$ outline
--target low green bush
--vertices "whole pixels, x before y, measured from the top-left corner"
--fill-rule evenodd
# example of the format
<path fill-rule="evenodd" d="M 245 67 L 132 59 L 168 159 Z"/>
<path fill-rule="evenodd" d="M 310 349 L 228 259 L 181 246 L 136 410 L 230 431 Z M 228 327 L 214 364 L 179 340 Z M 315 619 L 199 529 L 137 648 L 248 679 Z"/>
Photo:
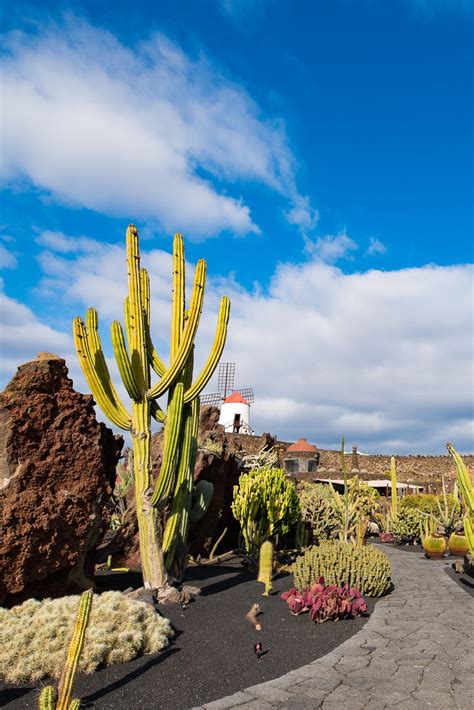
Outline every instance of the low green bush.
<path fill-rule="evenodd" d="M 401 543 L 417 543 L 421 542 L 421 531 L 427 516 L 419 510 L 415 508 L 406 507 L 401 508 L 396 518 L 391 521 L 391 530 L 395 536 L 396 540 Z"/>
<path fill-rule="evenodd" d="M 321 541 L 330 539 L 333 533 L 338 527 L 338 517 L 333 505 L 332 496 L 329 486 L 324 484 L 314 483 L 307 481 L 301 481 L 297 487 L 297 492 L 300 504 L 301 512 L 301 518 L 311 529 L 314 540 Z"/>
<path fill-rule="evenodd" d="M 370 545 L 362 546 L 336 541 L 328 541 L 309 549 L 295 561 L 292 567 L 294 578 L 295 587 L 301 591 L 310 587 L 323 576 L 326 584 L 334 584 L 338 586 L 346 584 L 357 589 L 364 595 L 378 597 L 384 595 L 390 587 L 391 581 L 391 567 L 390 562 L 386 554 Z"/>

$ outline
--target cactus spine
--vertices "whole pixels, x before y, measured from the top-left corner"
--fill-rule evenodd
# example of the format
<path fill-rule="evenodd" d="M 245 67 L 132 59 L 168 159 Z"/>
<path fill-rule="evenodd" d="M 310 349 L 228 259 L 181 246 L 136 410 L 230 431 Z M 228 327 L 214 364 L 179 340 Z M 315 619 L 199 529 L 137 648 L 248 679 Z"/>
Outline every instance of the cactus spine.
<path fill-rule="evenodd" d="M 454 460 L 456 467 L 457 482 L 463 503 L 465 514 L 463 518 L 464 533 L 467 539 L 469 546 L 470 553 L 474 558 L 474 487 L 468 470 L 462 458 L 452 444 L 447 444 L 447 448 Z"/>
<path fill-rule="evenodd" d="M 268 540 L 263 542 L 260 549 L 259 562 L 259 568 L 258 581 L 265 585 L 265 591 L 263 592 L 263 596 L 268 596 L 272 588 L 273 554 L 273 544 Z"/>
<path fill-rule="evenodd" d="M 81 318 L 75 318 L 73 327 L 75 346 L 86 380 L 99 406 L 115 426 L 131 432 L 136 492 L 136 509 L 139 531 L 141 563 L 145 587 L 161 589 L 167 586 L 169 570 L 176 554 L 185 546 L 192 497 L 193 473 L 199 412 L 199 395 L 211 377 L 220 359 L 226 339 L 230 302 L 225 296 L 221 301 L 214 341 L 206 362 L 198 377 L 193 381 L 193 358 L 194 342 L 202 309 L 207 265 L 202 259 L 197 263 L 189 307 L 185 303 L 185 263 L 183 239 L 179 233 L 175 235 L 173 245 L 173 277 L 170 364 L 166 366 L 155 350 L 150 333 L 150 285 L 147 271 L 140 267 L 138 230 L 129 224 L 126 238 L 128 293 L 124 306 L 124 330 L 117 320 L 111 324 L 111 338 L 115 357 L 124 386 L 132 402 L 130 412 L 122 403 L 112 382 L 99 339 L 97 312 L 92 308 L 88 310 L 85 324 Z M 150 443 L 151 437 L 151 416 L 165 425 L 162 465 L 154 487 L 152 480 Z M 166 524 L 162 542 L 158 535 L 158 515 L 171 501 L 171 514 Z M 161 409 L 156 400 L 167 393 L 167 412 Z M 151 369 L 159 376 L 158 383 L 151 385 Z"/>
<path fill-rule="evenodd" d="M 396 519 L 398 512 L 397 486 L 396 467 L 396 460 L 393 455 L 391 458 L 391 468 L 390 472 L 391 478 L 391 518 L 392 520 Z"/>

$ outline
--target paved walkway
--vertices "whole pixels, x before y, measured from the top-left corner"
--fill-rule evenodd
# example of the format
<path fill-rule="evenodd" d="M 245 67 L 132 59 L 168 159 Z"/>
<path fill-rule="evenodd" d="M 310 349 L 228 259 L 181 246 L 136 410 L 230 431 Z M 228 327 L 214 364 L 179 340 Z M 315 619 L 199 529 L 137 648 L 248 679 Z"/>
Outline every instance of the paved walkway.
<path fill-rule="evenodd" d="M 418 554 L 385 547 L 393 566 L 394 592 L 377 603 L 373 614 L 362 630 L 332 652 L 312 663 L 271 681 L 250 687 L 233 695 L 207 704 L 193 710 L 222 710 L 236 707 L 240 710 L 263 710 L 270 708 L 293 710 L 383 710 L 394 707 L 398 710 L 466 710 L 474 704 L 474 600 L 444 572 L 445 561 L 422 560 Z"/>

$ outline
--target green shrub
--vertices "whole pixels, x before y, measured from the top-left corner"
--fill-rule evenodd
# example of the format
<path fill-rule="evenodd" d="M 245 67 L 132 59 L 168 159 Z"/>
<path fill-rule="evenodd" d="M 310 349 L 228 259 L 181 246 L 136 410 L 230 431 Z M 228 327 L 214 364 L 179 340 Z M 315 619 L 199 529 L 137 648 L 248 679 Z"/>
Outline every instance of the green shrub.
<path fill-rule="evenodd" d="M 330 487 L 324 484 L 314 483 L 307 481 L 301 481 L 297 487 L 297 492 L 299 500 L 302 520 L 311 527 L 313 538 L 319 542 L 330 538 L 332 534 L 338 527 L 338 517 L 334 508 Z"/>
<path fill-rule="evenodd" d="M 369 517 L 377 507 L 380 495 L 376 489 L 370 486 L 364 481 L 356 476 L 354 476 L 348 481 L 349 497 L 349 502 L 352 503 L 357 511 L 357 517 Z"/>
<path fill-rule="evenodd" d="M 285 472 L 280 469 L 262 467 L 240 475 L 238 486 L 234 486 L 232 509 L 233 516 L 239 522 L 245 546 L 248 553 L 256 558 L 262 542 L 273 536 L 287 533 L 300 517 L 299 501 L 294 484 L 288 480 Z"/>
<path fill-rule="evenodd" d="M 414 495 L 407 495 L 400 499 L 399 504 L 400 511 L 405 510 L 418 510 L 429 515 L 430 514 L 434 514 L 438 512 L 438 508 L 437 504 L 438 496 L 431 494 L 416 494 Z"/>
<path fill-rule="evenodd" d="M 391 530 L 399 543 L 419 543 L 421 540 L 421 530 L 425 520 L 427 519 L 427 515 L 422 513 L 420 510 L 407 507 L 401 508 L 397 516 L 391 523 Z"/>
<path fill-rule="evenodd" d="M 357 546 L 339 541 L 323 542 L 321 545 L 312 547 L 296 560 L 292 567 L 295 586 L 300 591 L 312 586 L 320 577 L 324 577 L 325 583 L 340 586 L 344 584 L 357 588 L 362 594 L 377 597 L 384 595 L 389 589 L 391 581 L 391 566 L 387 555 L 371 546 Z"/>
<path fill-rule="evenodd" d="M 75 621 L 79 600 L 78 594 L 50 600 L 39 601 L 32 599 L 10 609 L 0 608 L 0 624 L 2 639 L 0 646 L 0 679 L 9 683 L 19 683 L 34 682 L 46 677 L 58 678 L 65 664 L 67 652 Z M 169 620 L 157 614 L 151 605 L 131 599 L 119 592 L 110 591 L 94 597 L 77 672 L 90 673 L 100 666 L 108 666 L 128 661 L 145 653 L 154 653 L 166 647 L 173 633 Z"/>

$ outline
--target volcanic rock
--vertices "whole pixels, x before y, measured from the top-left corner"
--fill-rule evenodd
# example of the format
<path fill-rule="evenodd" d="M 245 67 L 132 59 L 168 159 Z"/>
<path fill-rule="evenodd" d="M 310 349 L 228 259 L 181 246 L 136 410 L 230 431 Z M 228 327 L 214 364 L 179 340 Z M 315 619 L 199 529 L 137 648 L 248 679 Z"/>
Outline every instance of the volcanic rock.
<path fill-rule="evenodd" d="M 123 443 L 122 437 L 117 437 L 102 423 L 97 422 L 92 396 L 80 394 L 74 390 L 64 360 L 50 353 L 41 353 L 36 359 L 19 367 L 15 376 L 0 395 L 0 517 L 2 533 L 0 537 L 0 604 L 11 605 L 30 597 L 56 596 L 78 591 L 92 584 L 88 576 L 93 574 L 95 549 L 103 537 L 109 521 L 108 502 L 115 480 L 115 469 Z"/>

